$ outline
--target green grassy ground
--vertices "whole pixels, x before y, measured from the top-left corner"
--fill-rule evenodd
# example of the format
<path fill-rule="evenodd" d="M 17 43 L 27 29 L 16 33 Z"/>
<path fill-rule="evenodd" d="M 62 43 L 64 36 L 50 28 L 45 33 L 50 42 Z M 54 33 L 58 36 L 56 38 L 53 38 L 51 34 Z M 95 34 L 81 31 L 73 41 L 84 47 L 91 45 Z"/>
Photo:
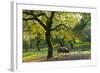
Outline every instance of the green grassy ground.
<path fill-rule="evenodd" d="M 91 57 L 91 52 L 89 51 L 73 51 L 66 55 L 62 54 L 61 55 L 57 55 L 57 52 L 55 51 L 53 52 L 54 54 L 53 58 L 48 60 L 46 59 L 47 53 L 47 51 L 45 50 L 43 52 L 43 50 L 39 52 L 32 51 L 34 52 L 24 52 L 23 57 L 23 62 L 35 62 L 48 61 L 55 61 L 59 60 L 57 61 L 62 60 L 75 60 L 86 59 L 90 59 Z M 48 48 L 44 48 L 46 49 Z"/>
<path fill-rule="evenodd" d="M 86 59 L 90 59 L 91 57 L 90 43 L 88 42 L 84 42 L 86 43 L 74 44 L 74 49 L 69 49 L 70 53 L 66 55 L 61 54 L 63 55 L 57 55 L 57 48 L 54 48 L 53 51 L 53 58 L 47 60 L 47 50 L 49 49 L 45 48 L 41 48 L 40 51 L 36 51 L 38 50 L 36 48 L 31 50 L 32 51 L 24 52 L 23 53 L 23 62 L 36 62 L 49 61 L 54 61 L 67 60 L 75 60 Z"/>

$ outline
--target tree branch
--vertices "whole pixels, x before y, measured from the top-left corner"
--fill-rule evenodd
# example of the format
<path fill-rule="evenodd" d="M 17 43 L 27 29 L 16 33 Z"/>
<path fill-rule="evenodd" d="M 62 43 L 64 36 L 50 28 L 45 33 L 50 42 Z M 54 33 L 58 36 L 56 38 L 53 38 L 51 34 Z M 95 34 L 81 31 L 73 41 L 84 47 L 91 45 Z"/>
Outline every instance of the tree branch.
<path fill-rule="evenodd" d="M 41 13 L 36 15 L 37 17 L 44 16 L 47 18 L 46 14 L 45 13 Z M 28 12 L 23 11 L 23 13 L 29 15 L 33 15 L 33 12 L 32 11 Z"/>
<path fill-rule="evenodd" d="M 24 12 L 23 10 L 23 14 L 32 15 L 33 15 L 33 11 L 31 11 L 25 10 Z"/>
<path fill-rule="evenodd" d="M 68 29 L 71 30 L 70 28 L 63 24 L 60 24 L 56 26 L 56 27 L 51 29 L 51 31 L 55 30 L 59 27 L 63 26 Z"/>
<path fill-rule="evenodd" d="M 22 12 L 28 15 L 32 15 L 34 17 L 30 18 L 22 18 L 25 20 L 33 20 L 33 19 L 37 21 L 46 31 L 47 28 L 46 26 L 38 17 L 45 14 L 43 13 L 36 15 L 35 15 L 33 11 L 28 11 L 30 12 L 26 11 L 24 11 Z"/>
<path fill-rule="evenodd" d="M 51 28 L 52 23 L 53 21 L 52 22 L 55 12 L 53 12 L 55 11 L 51 12 L 51 15 L 46 22 L 46 26 L 49 28 Z"/>
<path fill-rule="evenodd" d="M 23 18 L 23 20 L 33 20 L 34 19 L 35 21 L 35 18 Z"/>
<path fill-rule="evenodd" d="M 47 30 L 47 28 L 45 24 L 39 19 L 38 19 L 36 15 L 33 14 L 35 20 L 46 30 Z"/>

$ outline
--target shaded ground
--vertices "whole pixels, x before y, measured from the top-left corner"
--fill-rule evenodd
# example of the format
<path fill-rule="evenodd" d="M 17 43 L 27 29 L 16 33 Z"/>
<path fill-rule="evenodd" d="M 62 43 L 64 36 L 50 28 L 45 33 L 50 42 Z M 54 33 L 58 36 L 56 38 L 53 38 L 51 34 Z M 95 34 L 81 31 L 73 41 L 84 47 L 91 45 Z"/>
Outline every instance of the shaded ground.
<path fill-rule="evenodd" d="M 60 55 L 54 54 L 54 57 L 49 59 L 48 58 L 47 60 L 45 55 L 43 56 L 36 56 L 33 54 L 23 57 L 23 62 L 36 62 L 49 61 L 57 61 L 70 60 L 80 60 L 87 59 L 91 59 L 91 55 L 90 51 L 82 51 L 78 52 L 70 52 L 70 53 L 66 55 L 62 54 Z"/>

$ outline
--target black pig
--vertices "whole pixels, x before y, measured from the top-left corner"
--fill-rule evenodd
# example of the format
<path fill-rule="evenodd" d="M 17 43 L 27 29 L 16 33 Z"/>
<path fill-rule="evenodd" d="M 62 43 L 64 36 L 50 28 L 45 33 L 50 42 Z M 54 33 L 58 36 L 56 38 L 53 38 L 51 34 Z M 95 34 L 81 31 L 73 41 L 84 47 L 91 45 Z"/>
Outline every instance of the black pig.
<path fill-rule="evenodd" d="M 61 47 L 57 49 L 58 55 L 62 53 L 65 54 L 69 53 L 69 52 L 68 48 L 64 47 Z"/>

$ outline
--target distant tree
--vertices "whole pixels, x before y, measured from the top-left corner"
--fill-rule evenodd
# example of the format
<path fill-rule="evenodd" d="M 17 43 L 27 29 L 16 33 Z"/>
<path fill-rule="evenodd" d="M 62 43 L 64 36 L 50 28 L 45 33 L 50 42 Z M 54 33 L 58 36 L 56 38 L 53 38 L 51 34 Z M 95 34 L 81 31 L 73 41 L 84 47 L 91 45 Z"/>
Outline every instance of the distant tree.
<path fill-rule="evenodd" d="M 44 39 L 46 37 L 44 36 L 45 34 L 44 35 L 45 31 L 41 26 L 37 25 L 37 23 L 32 26 L 34 27 L 32 33 L 34 37 L 35 40 L 36 38 L 37 44 L 36 42 L 37 48 L 37 50 L 40 51 L 40 46 L 39 48 L 40 42 L 40 40 Z"/>
<path fill-rule="evenodd" d="M 73 28 L 73 32 L 77 35 L 77 37 L 81 38 L 85 38 L 87 36 L 89 40 L 91 38 L 90 33 L 91 27 L 90 29 L 91 21 L 91 14 L 89 13 L 80 13 L 82 17 L 79 23 Z"/>

